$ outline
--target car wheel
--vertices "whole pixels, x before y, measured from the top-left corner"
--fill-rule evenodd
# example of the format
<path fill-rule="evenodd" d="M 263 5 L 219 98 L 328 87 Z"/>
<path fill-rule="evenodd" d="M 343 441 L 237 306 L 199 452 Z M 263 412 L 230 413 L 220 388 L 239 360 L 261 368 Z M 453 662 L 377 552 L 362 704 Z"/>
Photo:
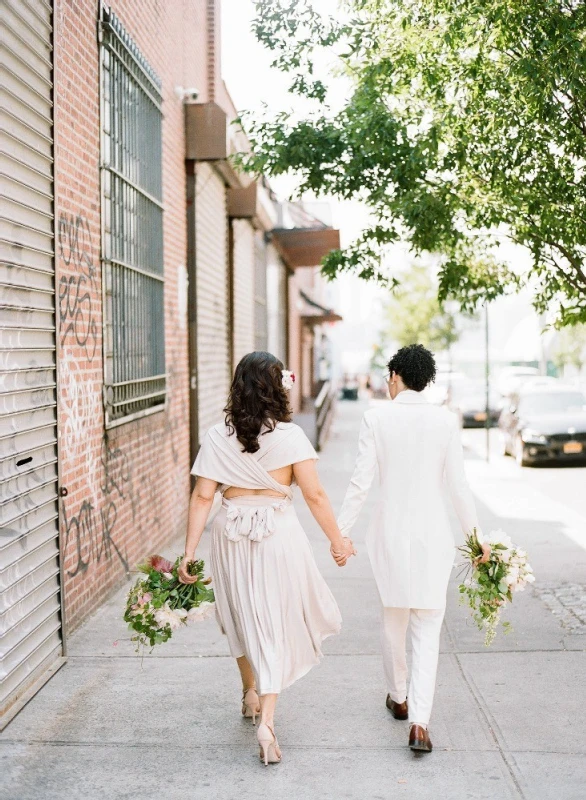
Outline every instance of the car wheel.
<path fill-rule="evenodd" d="M 529 462 L 525 455 L 525 449 L 523 441 L 521 436 L 517 436 L 515 443 L 515 451 L 514 453 L 517 464 L 522 467 L 528 466 Z"/>

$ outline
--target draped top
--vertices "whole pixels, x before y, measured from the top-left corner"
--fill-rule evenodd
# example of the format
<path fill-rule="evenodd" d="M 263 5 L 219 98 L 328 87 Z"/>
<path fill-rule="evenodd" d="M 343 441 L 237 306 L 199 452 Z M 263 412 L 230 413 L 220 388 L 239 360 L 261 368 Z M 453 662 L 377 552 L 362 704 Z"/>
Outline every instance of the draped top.
<path fill-rule="evenodd" d="M 318 455 L 302 429 L 297 424 L 278 422 L 274 430 L 265 429 L 259 437 L 259 450 L 254 453 L 243 452 L 241 444 L 224 423 L 219 423 L 208 430 L 191 470 L 191 474 L 213 480 L 220 484 L 219 490 L 222 494 L 230 487 L 237 487 L 247 489 L 269 489 L 280 492 L 291 500 L 293 494 L 292 487 L 278 483 L 268 472 L 309 459 L 318 459 Z"/>

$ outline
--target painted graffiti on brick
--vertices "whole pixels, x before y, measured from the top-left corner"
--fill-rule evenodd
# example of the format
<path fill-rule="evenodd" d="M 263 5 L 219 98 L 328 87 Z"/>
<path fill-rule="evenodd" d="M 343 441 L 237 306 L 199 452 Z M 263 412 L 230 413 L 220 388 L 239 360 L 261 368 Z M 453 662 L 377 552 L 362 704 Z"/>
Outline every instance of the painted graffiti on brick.
<path fill-rule="evenodd" d="M 98 291 L 91 234 L 88 220 L 80 214 L 61 213 L 58 222 L 58 236 L 59 258 L 75 273 L 67 275 L 61 275 L 59 283 L 59 312 L 61 345 L 71 335 L 83 350 L 89 361 L 93 361 L 98 345 L 98 326 L 94 315 L 93 300 Z"/>
<path fill-rule="evenodd" d="M 88 433 L 97 425 L 102 426 L 104 413 L 101 398 L 101 382 L 98 375 L 88 374 L 69 349 L 64 349 L 61 359 L 59 375 L 61 403 L 61 412 L 64 418 L 60 430 L 63 451 L 69 459 L 79 464 L 89 487 L 95 487 L 94 501 L 97 502 L 97 488 L 100 482 L 99 465 L 95 450 L 88 445 Z"/>
<path fill-rule="evenodd" d="M 92 563 L 99 563 L 104 559 L 109 560 L 116 556 L 128 572 L 129 566 L 126 548 L 117 542 L 115 529 L 121 505 L 130 502 L 133 518 L 135 514 L 135 507 L 133 485 L 128 459 L 119 447 L 111 448 L 106 438 L 103 440 L 101 461 L 104 477 L 97 503 L 88 498 L 83 501 L 76 515 L 69 517 L 63 503 L 63 517 L 65 529 L 64 549 L 68 555 L 73 548 L 73 564 L 67 571 L 70 577 L 85 572 Z"/>
<path fill-rule="evenodd" d="M 188 429 L 189 422 L 186 392 L 182 391 L 186 384 L 186 378 L 177 367 L 178 361 L 177 354 L 172 350 L 167 374 L 167 412 L 165 416 L 165 431 L 170 443 L 171 453 L 174 463 L 178 463 L 180 455 L 177 442 L 181 440 L 182 432 Z"/>

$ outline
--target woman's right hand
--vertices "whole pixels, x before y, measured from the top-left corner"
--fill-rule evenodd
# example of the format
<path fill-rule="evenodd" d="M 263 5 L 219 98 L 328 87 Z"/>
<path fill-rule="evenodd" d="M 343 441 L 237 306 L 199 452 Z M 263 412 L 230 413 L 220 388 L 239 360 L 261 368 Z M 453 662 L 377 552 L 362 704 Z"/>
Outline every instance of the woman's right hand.
<path fill-rule="evenodd" d="M 178 575 L 179 581 L 183 584 L 191 584 L 195 583 L 199 577 L 190 575 L 188 571 L 188 565 L 194 559 L 190 559 L 186 556 L 184 556 L 179 566 L 178 571 Z"/>
<path fill-rule="evenodd" d="M 338 565 L 341 567 L 345 566 L 349 557 L 357 554 L 352 541 L 349 537 L 343 537 L 340 545 L 337 546 L 331 545 L 330 550 L 332 556 Z"/>

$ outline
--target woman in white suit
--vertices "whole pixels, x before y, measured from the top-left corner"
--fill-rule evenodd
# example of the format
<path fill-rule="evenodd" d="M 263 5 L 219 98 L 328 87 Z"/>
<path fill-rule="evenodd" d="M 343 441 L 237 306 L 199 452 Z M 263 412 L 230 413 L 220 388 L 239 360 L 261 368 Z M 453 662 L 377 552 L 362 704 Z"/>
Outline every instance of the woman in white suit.
<path fill-rule="evenodd" d="M 388 364 L 390 402 L 366 411 L 362 422 L 357 463 L 338 518 L 338 525 L 343 536 L 347 536 L 356 521 L 377 470 L 379 475 L 379 497 L 366 540 L 369 555 L 383 607 L 382 624 L 383 661 L 388 689 L 387 706 L 396 719 L 410 719 L 409 746 L 414 750 L 431 751 L 432 747 L 427 728 L 433 704 L 441 627 L 445 611 L 447 585 L 454 562 L 455 546 L 445 503 L 444 480 L 464 534 L 478 527 L 475 505 L 466 480 L 458 419 L 446 409 L 430 404 L 421 393 L 436 376 L 434 356 L 421 345 L 411 345 L 398 351 Z M 408 699 L 407 691 L 406 636 L 409 624 L 411 629 L 412 668 Z M 484 546 L 483 560 L 489 559 L 490 547 Z"/>

